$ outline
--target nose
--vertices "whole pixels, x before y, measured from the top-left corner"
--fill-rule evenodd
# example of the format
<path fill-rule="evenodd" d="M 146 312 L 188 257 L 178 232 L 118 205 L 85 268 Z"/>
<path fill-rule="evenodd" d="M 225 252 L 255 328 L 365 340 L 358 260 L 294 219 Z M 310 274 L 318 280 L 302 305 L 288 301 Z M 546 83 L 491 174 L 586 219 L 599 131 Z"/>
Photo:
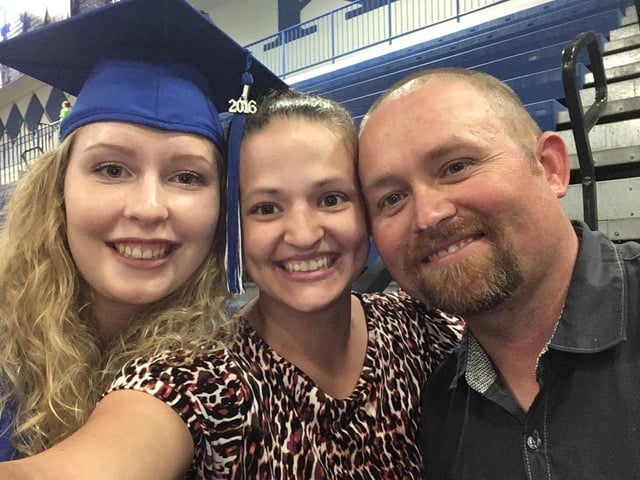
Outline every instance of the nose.
<path fill-rule="evenodd" d="M 286 218 L 284 241 L 289 244 L 298 248 L 309 248 L 315 245 L 324 235 L 324 231 L 319 214 L 311 209 L 297 207 L 290 210 Z"/>
<path fill-rule="evenodd" d="M 426 187 L 414 192 L 414 224 L 416 231 L 423 231 L 438 228 L 445 221 L 453 217 L 456 212 L 456 207 L 452 200 L 443 192 L 436 188 Z"/>
<path fill-rule="evenodd" d="M 161 180 L 152 176 L 143 177 L 131 186 L 131 190 L 125 199 L 125 216 L 134 220 L 150 224 L 162 222 L 168 218 L 169 213 L 167 193 L 163 187 Z"/>

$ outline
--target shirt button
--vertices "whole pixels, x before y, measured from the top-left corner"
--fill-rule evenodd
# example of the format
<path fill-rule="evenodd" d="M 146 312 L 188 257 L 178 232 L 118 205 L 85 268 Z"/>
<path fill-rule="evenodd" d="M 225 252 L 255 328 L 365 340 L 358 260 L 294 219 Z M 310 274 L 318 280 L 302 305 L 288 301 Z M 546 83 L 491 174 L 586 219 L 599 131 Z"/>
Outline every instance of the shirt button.
<path fill-rule="evenodd" d="M 532 434 L 527 437 L 527 442 L 526 440 L 527 445 L 531 450 L 535 450 L 541 447 L 542 445 L 542 440 L 537 430 L 534 430 Z"/>

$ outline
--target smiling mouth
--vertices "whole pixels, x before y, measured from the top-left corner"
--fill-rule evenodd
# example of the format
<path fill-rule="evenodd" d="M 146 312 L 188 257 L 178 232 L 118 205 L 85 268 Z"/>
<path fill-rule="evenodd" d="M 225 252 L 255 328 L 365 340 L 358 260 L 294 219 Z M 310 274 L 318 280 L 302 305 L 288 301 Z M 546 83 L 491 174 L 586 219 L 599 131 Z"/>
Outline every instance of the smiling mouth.
<path fill-rule="evenodd" d="M 446 248 L 427 256 L 426 261 L 427 263 L 432 262 L 450 255 L 454 253 L 464 247 L 477 240 L 480 237 L 475 236 L 466 238 L 458 242 L 451 245 Z"/>
<path fill-rule="evenodd" d="M 288 273 L 295 272 L 312 272 L 317 271 L 323 269 L 327 269 L 335 263 L 336 259 L 329 256 L 325 256 L 313 260 L 305 261 L 301 261 L 281 263 L 281 267 Z"/>
<path fill-rule="evenodd" d="M 154 247 L 145 247 L 138 245 L 133 247 L 129 245 L 121 243 L 112 243 L 111 246 L 117 253 L 127 258 L 142 260 L 155 260 L 164 258 L 170 254 L 174 250 L 174 246 L 167 244 L 161 245 Z"/>

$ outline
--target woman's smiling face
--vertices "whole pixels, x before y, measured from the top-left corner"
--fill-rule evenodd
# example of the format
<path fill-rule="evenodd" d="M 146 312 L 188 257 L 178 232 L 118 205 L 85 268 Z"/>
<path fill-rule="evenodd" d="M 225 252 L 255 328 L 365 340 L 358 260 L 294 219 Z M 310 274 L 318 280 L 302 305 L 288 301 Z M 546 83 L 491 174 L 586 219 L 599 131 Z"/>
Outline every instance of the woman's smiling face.
<path fill-rule="evenodd" d="M 356 177 L 354 153 L 349 143 L 322 122 L 291 118 L 275 119 L 265 128 L 248 136 L 243 142 L 241 153 L 240 182 L 244 262 L 247 271 L 260 290 L 261 302 L 277 303 L 304 312 L 318 311 L 329 306 L 350 289 L 351 282 L 361 273 L 368 255 L 369 245 L 362 201 Z"/>
<path fill-rule="evenodd" d="M 173 292 L 186 282 L 202 263 L 211 248 L 220 210 L 220 182 L 215 148 L 210 141 L 197 135 L 164 131 L 132 124 L 113 122 L 98 122 L 81 127 L 76 133 L 65 178 L 64 193 L 68 243 L 76 266 L 92 291 L 92 305 L 99 321 L 124 322 L 139 306 L 160 300 Z"/>

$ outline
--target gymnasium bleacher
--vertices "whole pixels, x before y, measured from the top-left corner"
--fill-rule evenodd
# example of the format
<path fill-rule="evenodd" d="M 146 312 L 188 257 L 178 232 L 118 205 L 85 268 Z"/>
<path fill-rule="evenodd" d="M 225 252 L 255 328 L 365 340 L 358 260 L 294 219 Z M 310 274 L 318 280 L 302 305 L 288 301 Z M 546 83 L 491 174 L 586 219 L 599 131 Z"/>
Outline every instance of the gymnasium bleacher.
<path fill-rule="evenodd" d="M 330 97 L 343 103 L 358 120 L 363 115 L 376 97 L 390 85 L 412 72 L 422 69 L 449 66 L 458 66 L 483 70 L 504 80 L 517 91 L 525 104 L 563 97 L 560 76 L 561 49 L 576 35 L 583 31 L 590 30 L 600 33 L 604 40 L 609 31 L 620 26 L 624 2 L 617 0 L 586 1 L 552 1 L 550 2 L 476 27 L 422 43 L 413 47 L 292 85 L 297 89 Z"/>
<path fill-rule="evenodd" d="M 603 59 L 607 80 L 608 104 L 589 135 L 595 168 L 598 214 L 598 228 L 614 240 L 640 239 L 640 28 L 638 24 L 638 6 L 626 6 L 624 16 L 619 27 L 609 32 L 609 40 L 604 44 Z M 560 111 L 555 129 L 563 136 L 571 155 L 572 183 L 568 195 L 562 200 L 565 209 L 572 218 L 582 218 L 582 194 L 575 173 L 579 169 L 576 148 L 567 111 Z M 586 73 L 584 88 L 580 93 L 584 110 L 594 102 L 595 92 L 592 73 Z"/>

